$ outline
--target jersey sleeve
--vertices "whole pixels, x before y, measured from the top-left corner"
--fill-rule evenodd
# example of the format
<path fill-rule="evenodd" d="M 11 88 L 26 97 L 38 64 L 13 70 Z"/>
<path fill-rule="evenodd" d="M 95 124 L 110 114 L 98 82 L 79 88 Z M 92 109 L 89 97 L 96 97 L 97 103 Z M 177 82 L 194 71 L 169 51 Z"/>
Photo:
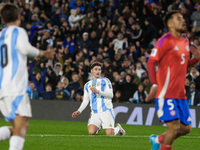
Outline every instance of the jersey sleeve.
<path fill-rule="evenodd" d="M 86 83 L 84 87 L 84 91 L 83 100 L 79 108 L 78 109 L 78 110 L 81 114 L 82 112 L 87 106 L 89 102 L 89 94 L 88 87 L 88 83 Z"/>
<path fill-rule="evenodd" d="M 19 28 L 18 32 L 19 32 L 18 34 L 17 45 L 16 47 L 21 54 L 22 52 L 22 54 L 31 56 L 36 57 L 39 55 L 39 50 L 31 45 L 28 39 L 28 36 L 25 30 L 21 28 Z"/>
<path fill-rule="evenodd" d="M 105 88 L 102 89 L 104 90 L 101 90 L 99 94 L 105 97 L 106 98 L 113 98 L 113 91 L 111 83 L 109 79 L 105 79 L 107 80 L 102 80 L 102 82 L 106 82 L 101 84 L 104 84 Z"/>

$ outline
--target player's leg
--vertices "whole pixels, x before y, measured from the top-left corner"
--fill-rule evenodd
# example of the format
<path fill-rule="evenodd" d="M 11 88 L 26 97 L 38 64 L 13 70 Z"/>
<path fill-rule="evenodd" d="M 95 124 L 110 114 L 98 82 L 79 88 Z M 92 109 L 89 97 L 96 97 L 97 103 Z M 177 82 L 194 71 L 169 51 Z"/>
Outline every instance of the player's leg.
<path fill-rule="evenodd" d="M 17 115 L 14 120 L 13 122 L 12 120 L 13 128 L 13 133 L 10 139 L 9 145 L 10 144 L 9 150 L 17 150 L 15 149 L 19 150 L 23 149 L 24 144 L 25 140 L 25 138 L 28 128 L 29 125 L 28 120 L 29 118 L 28 117 L 24 117 Z"/>
<path fill-rule="evenodd" d="M 115 135 L 119 133 L 121 129 L 124 129 L 119 125 L 115 127 L 114 128 L 115 121 L 114 117 L 114 113 L 113 109 L 110 109 L 106 111 L 99 114 L 100 118 L 100 119 L 102 122 L 102 126 L 105 130 L 106 131 L 106 135 L 111 136 Z"/>
<path fill-rule="evenodd" d="M 92 135 L 97 134 L 98 128 L 96 125 L 92 124 L 88 125 L 88 134 Z"/>
<path fill-rule="evenodd" d="M 166 133 L 164 133 L 159 136 L 155 135 L 151 135 L 150 138 L 150 140 L 152 144 L 152 150 L 157 150 L 161 148 L 159 147 L 165 147 L 161 145 L 167 144 L 171 144 L 166 146 L 169 150 L 172 146 L 171 145 L 173 141 L 176 136 L 177 133 L 180 128 L 180 122 L 179 117 L 180 119 L 179 113 L 179 109 L 178 111 L 177 105 L 178 105 L 176 100 L 174 99 L 167 99 L 159 98 L 155 99 L 155 104 L 157 113 L 159 120 L 159 121 L 166 122 L 167 122 L 167 129 Z M 173 132 L 173 133 L 171 136 L 170 133 Z M 175 133 L 176 131 L 176 135 Z M 165 138 L 166 136 L 166 140 Z M 164 141 L 165 140 L 167 141 Z"/>
<path fill-rule="evenodd" d="M 12 134 L 12 127 L 7 126 L 3 126 L 1 127 L 0 128 L 0 141 L 2 141 L 10 139 L 10 138 Z M 3 115 L 7 114 L 8 112 L 6 104 L 4 100 L 4 98 L 3 96 L 0 100 L 0 109 Z"/>
<path fill-rule="evenodd" d="M 98 133 L 98 132 L 101 128 L 101 120 L 99 118 L 97 114 L 91 113 L 91 115 L 88 121 L 88 134 L 93 135 Z"/>
<path fill-rule="evenodd" d="M 179 137 L 185 135 L 191 132 L 191 124 L 187 125 L 186 125 L 182 123 L 180 123 L 180 129 L 176 136 L 177 139 Z"/>
<path fill-rule="evenodd" d="M 189 110 L 189 108 L 187 100 L 180 100 L 182 99 L 178 100 L 178 104 L 179 108 L 178 106 L 180 117 L 180 129 L 178 133 L 177 134 L 176 138 L 177 138 L 186 134 L 190 133 L 191 131 L 191 118 Z"/>

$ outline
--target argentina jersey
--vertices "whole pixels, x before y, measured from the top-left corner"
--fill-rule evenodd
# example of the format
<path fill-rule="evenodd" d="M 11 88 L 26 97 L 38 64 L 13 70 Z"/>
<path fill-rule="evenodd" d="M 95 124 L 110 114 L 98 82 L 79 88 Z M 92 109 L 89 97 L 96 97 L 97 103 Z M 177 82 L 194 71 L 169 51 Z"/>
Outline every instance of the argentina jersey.
<path fill-rule="evenodd" d="M 14 25 L 12 25 L 4 28 L 0 33 L 0 97 L 8 96 L 13 95 L 18 95 L 25 94 L 26 92 L 27 87 L 28 83 L 27 60 L 26 56 L 29 55 L 34 56 L 38 56 L 39 54 L 39 50 L 33 47 L 29 42 L 27 34 L 24 29 L 21 28 Z"/>
<path fill-rule="evenodd" d="M 103 112 L 112 108 L 113 108 L 112 101 L 113 95 L 113 91 L 111 83 L 109 79 L 103 77 L 99 77 L 99 78 L 95 80 L 91 80 L 85 84 L 84 91 L 84 99 L 89 99 L 90 101 L 90 107 L 93 112 L 94 113 L 98 113 Z M 89 89 L 93 87 L 94 88 L 95 88 L 101 92 L 99 94 L 95 93 L 94 93 Z"/>

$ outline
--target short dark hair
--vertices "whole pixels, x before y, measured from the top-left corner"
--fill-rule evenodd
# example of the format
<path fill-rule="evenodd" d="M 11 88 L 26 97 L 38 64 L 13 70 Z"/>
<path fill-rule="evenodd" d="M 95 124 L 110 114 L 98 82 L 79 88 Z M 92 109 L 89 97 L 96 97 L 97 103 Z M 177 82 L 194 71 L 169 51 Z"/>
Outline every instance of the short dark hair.
<path fill-rule="evenodd" d="M 15 5 L 10 3 L 5 3 L 7 4 L 4 4 L 0 12 L 1 15 L 5 23 L 13 22 L 17 20 L 19 13 L 20 13 L 19 10 L 18 6 Z"/>
<path fill-rule="evenodd" d="M 92 69 L 96 66 L 100 66 L 101 68 L 102 64 L 100 62 L 96 61 L 95 61 L 91 63 L 90 68 L 91 69 Z"/>
<path fill-rule="evenodd" d="M 168 30 L 168 28 L 167 24 L 170 19 L 172 19 L 174 14 L 179 13 L 181 12 L 177 10 L 174 10 L 169 12 L 165 15 L 164 20 L 164 22 L 167 28 Z"/>

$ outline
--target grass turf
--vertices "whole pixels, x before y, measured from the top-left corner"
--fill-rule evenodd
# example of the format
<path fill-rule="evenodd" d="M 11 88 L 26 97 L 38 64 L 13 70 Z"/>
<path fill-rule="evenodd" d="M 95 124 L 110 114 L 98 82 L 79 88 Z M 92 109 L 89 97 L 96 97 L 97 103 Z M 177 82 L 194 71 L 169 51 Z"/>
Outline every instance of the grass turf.
<path fill-rule="evenodd" d="M 24 150 L 75 150 L 79 149 L 84 150 L 127 150 L 131 149 L 138 150 L 151 150 L 151 145 L 149 142 L 149 135 L 153 134 L 159 134 L 165 131 L 167 127 L 157 126 L 146 126 L 128 125 L 122 124 L 123 128 L 127 131 L 127 136 L 123 137 L 119 135 L 111 137 L 105 136 L 105 130 L 101 130 L 98 135 L 89 136 L 87 132 L 87 122 L 76 122 L 56 121 L 34 120 L 30 120 L 30 126 L 26 137 L 26 141 L 24 146 Z M 178 150 L 198 150 L 200 146 L 200 129 L 196 128 L 193 128 L 192 132 L 186 136 L 182 137 L 175 141 L 173 145 L 173 149 Z M 9 140 L 0 142 L 0 150 L 8 150 Z M 0 119 L 0 126 L 11 125 L 3 120 L 5 119 Z"/>

